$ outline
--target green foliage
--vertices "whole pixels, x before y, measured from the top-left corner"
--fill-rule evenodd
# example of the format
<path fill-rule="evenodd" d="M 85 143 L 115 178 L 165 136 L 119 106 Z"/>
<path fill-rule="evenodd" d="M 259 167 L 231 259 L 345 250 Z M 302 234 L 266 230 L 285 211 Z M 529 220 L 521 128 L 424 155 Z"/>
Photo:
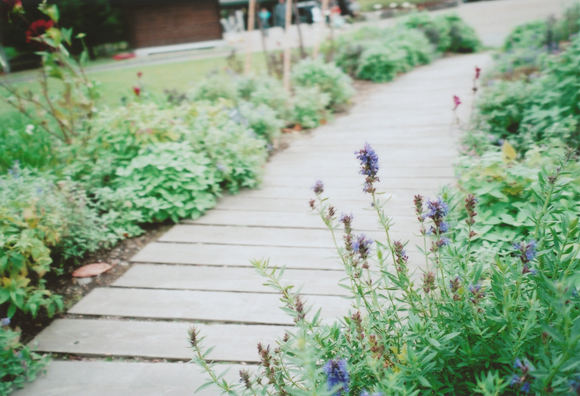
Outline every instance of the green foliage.
<path fill-rule="evenodd" d="M 14 166 L 8 175 L 0 176 L 0 273 L 3 280 L 0 289 L 0 304 L 6 305 L 10 318 L 18 309 L 35 317 L 40 309 L 45 309 L 50 317 L 62 307 L 62 299 L 45 289 L 44 275 L 54 269 L 52 255 L 61 259 L 78 258 L 88 251 L 93 251 L 113 240 L 95 209 L 92 208 L 83 190 L 78 184 L 68 181 L 54 182 L 54 178 L 47 175 L 35 175 L 30 171 Z"/>
<path fill-rule="evenodd" d="M 295 117 L 294 122 L 305 128 L 316 128 L 322 121 L 327 119 L 328 115 L 325 109 L 326 109 L 331 100 L 330 95 L 327 93 L 321 92 L 317 85 L 310 87 L 298 87 L 295 89 L 294 106 Z"/>
<path fill-rule="evenodd" d="M 481 210 L 479 214 L 480 229 L 477 237 L 473 239 L 473 246 L 483 247 L 482 254 L 489 255 L 498 250 L 508 248 L 515 239 L 533 237 L 535 225 L 528 214 L 537 206 L 538 199 L 533 192 L 539 187 L 538 171 L 543 168 L 554 168 L 565 154 L 565 150 L 561 145 L 554 144 L 546 146 L 535 147 L 527 152 L 522 160 L 509 160 L 499 151 L 489 151 L 480 157 L 461 157 L 457 170 L 460 175 L 459 184 L 462 190 L 478 197 Z M 580 197 L 580 164 L 575 162 L 568 165 L 566 177 L 569 185 L 566 191 L 550 202 L 557 217 L 562 213 L 572 214 L 577 212 L 576 203 Z"/>
<path fill-rule="evenodd" d="M 414 13 L 407 17 L 394 28 L 381 29 L 369 27 L 365 27 L 351 33 L 343 35 L 337 40 L 335 45 L 326 45 L 321 49 L 325 54 L 333 55 L 337 65 L 349 74 L 361 79 L 366 79 L 378 82 L 390 81 L 399 74 L 406 72 L 419 65 L 429 64 L 437 53 L 451 52 L 464 53 L 477 51 L 481 46 L 474 30 L 456 15 L 443 15 L 434 17 L 429 12 Z"/>
<path fill-rule="evenodd" d="M 181 143 L 162 143 L 146 147 L 135 157 L 131 160 L 127 167 L 116 169 L 117 177 L 113 186 L 138 200 L 138 208 L 147 222 L 162 221 L 168 218 L 176 222 L 181 218 L 197 218 L 206 210 L 215 205 L 219 187 L 215 175 L 208 166 L 210 162 L 209 158 L 202 154 L 195 153 L 188 142 Z"/>
<path fill-rule="evenodd" d="M 192 94 L 192 100 L 201 100 L 216 101 L 219 99 L 227 99 L 235 102 L 238 98 L 238 94 L 235 83 L 233 83 L 231 75 L 227 75 L 226 73 L 214 73 L 198 83 Z"/>
<path fill-rule="evenodd" d="M 545 28 L 546 23 L 531 23 L 518 28 L 508 39 L 505 46 L 510 50 L 500 57 L 500 63 L 495 76 L 499 81 L 490 81 L 484 89 L 478 103 L 480 111 L 481 130 L 497 139 L 508 138 L 518 151 L 525 151 L 537 144 L 541 144 L 556 138 L 575 148 L 580 144 L 580 54 L 580 37 L 574 37 L 561 54 L 551 54 L 545 50 L 533 46 L 542 44 L 537 42 L 538 31 Z M 522 59 L 521 55 L 531 50 L 535 55 Z M 509 77 L 512 81 L 500 81 Z"/>
<path fill-rule="evenodd" d="M 336 249 L 346 275 L 340 286 L 349 291 L 351 313 L 334 323 L 321 321 L 319 307 L 309 307 L 302 296 L 283 280 L 284 269 L 271 268 L 263 261 L 253 262 L 257 272 L 265 278 L 266 284 L 281 294 L 284 310 L 296 323 L 275 346 L 259 348 L 261 364 L 257 374 L 245 374 L 247 381 L 229 383 L 203 360 L 207 350 L 201 338 L 205 335 L 195 328 L 189 332 L 195 362 L 210 375 L 209 383 L 232 395 L 266 394 L 269 388 L 279 393 L 302 395 L 314 394 L 333 395 L 341 385 L 349 389 L 344 394 L 424 395 L 460 394 L 511 395 L 529 392 L 533 394 L 567 394 L 578 387 L 577 379 L 580 373 L 580 317 L 578 289 L 580 285 L 580 224 L 575 213 L 560 211 L 550 203 L 558 201 L 568 190 L 567 167 L 569 154 L 556 166 L 548 166 L 537 174 L 537 184 L 527 187 L 536 198 L 521 221 L 533 224 L 532 241 L 521 235 L 516 236 L 517 249 L 511 246 L 490 259 L 473 248 L 473 231 L 479 234 L 485 226 L 479 226 L 477 202 L 471 195 L 463 201 L 448 191 L 432 202 L 417 196 L 415 203 L 424 241 L 420 247 L 426 262 L 422 275 L 411 271 L 405 251 L 405 242 L 392 240 L 393 220 L 385 211 L 386 201 L 381 201 L 372 177 L 368 178 L 374 210 L 386 236 L 375 242 L 372 253 L 365 238 L 352 232 L 357 220 L 338 221 L 326 197 L 317 194 L 316 210 L 337 241 L 345 241 Z M 473 222 L 467 224 L 447 211 L 454 206 Z"/>
<path fill-rule="evenodd" d="M 330 94 L 330 101 L 329 106 L 334 107 L 347 103 L 354 93 L 351 79 L 343 71 L 333 64 L 325 63 L 321 60 L 315 60 L 305 59 L 295 65 L 292 71 L 292 80 L 294 85 L 305 87 L 317 86 L 321 92 Z"/>
<path fill-rule="evenodd" d="M 239 111 L 241 116 L 247 121 L 248 125 L 256 135 L 263 137 L 268 141 L 272 141 L 278 137 L 279 137 L 281 129 L 284 127 L 284 122 L 278 118 L 278 113 L 268 106 L 262 103 L 256 105 L 250 102 L 240 101 L 239 104 Z"/>
<path fill-rule="evenodd" d="M 11 330 L 7 327 L 2 327 L 0 330 L 0 396 L 7 396 L 14 390 L 23 387 L 26 382 L 33 381 L 43 369 L 47 362 L 47 358 L 34 353 L 30 349 L 19 342 L 19 334 Z"/>

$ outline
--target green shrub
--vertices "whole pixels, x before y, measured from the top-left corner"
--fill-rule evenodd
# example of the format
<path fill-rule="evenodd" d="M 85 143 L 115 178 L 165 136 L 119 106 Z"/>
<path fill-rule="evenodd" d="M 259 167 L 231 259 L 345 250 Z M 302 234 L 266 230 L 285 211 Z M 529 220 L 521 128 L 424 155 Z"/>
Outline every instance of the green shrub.
<path fill-rule="evenodd" d="M 331 99 L 329 94 L 321 92 L 317 86 L 311 87 L 296 87 L 294 99 L 294 111 L 295 117 L 294 122 L 305 128 L 314 128 L 320 125 L 323 120 L 327 120 L 328 114 L 325 110 L 329 104 Z"/>
<path fill-rule="evenodd" d="M 546 21 L 542 20 L 534 21 L 517 26 L 508 36 L 506 39 L 503 47 L 504 51 L 512 51 L 518 49 L 541 48 L 547 45 L 547 31 L 548 27 Z"/>
<path fill-rule="evenodd" d="M 499 249 L 507 249 L 514 240 L 533 238 L 535 224 L 528 215 L 537 205 L 538 199 L 532 191 L 537 191 L 540 183 L 538 176 L 542 168 L 554 169 L 565 154 L 565 150 L 562 145 L 553 144 L 542 147 L 535 146 L 527 152 L 522 160 L 509 160 L 499 151 L 489 151 L 479 158 L 461 157 L 457 170 L 460 175 L 459 186 L 463 192 L 472 194 L 478 197 L 480 207 L 478 236 L 472 240 L 473 246 L 483 247 L 488 256 Z M 577 213 L 576 203 L 580 197 L 580 163 L 574 162 L 568 165 L 566 177 L 569 184 L 567 190 L 550 201 L 556 222 L 562 212 L 569 214 Z"/>
<path fill-rule="evenodd" d="M 474 29 L 463 21 L 459 16 L 453 14 L 449 15 L 440 15 L 435 18 L 437 25 L 437 21 L 444 21 L 448 26 L 448 33 L 450 40 L 449 46 L 445 50 L 445 52 L 462 53 L 470 53 L 475 52 L 480 49 L 481 43 Z"/>
<path fill-rule="evenodd" d="M 281 130 L 284 126 L 284 121 L 278 118 L 278 113 L 267 105 L 261 103 L 256 106 L 251 102 L 239 101 L 239 111 L 241 115 L 247 122 L 249 127 L 253 130 L 255 134 L 264 138 L 270 142 L 279 137 Z"/>
<path fill-rule="evenodd" d="M 215 171 L 216 180 L 226 189 L 233 193 L 237 192 L 241 188 L 255 188 L 259 184 L 267 156 L 267 142 L 246 125 L 243 119 L 233 120 L 222 111 L 218 111 L 214 108 L 198 108 L 191 122 L 191 130 L 185 137 L 191 144 L 195 151 L 206 155 L 210 160 Z"/>
<path fill-rule="evenodd" d="M 529 99 L 534 93 L 536 86 L 521 80 L 511 81 L 503 81 L 499 80 L 484 88 L 482 95 L 477 100 L 478 115 L 490 126 L 491 131 L 497 139 L 505 139 L 518 132 L 520 128 L 524 115 L 524 111 L 529 105 Z"/>
<path fill-rule="evenodd" d="M 48 175 L 35 175 L 31 171 L 14 166 L 8 175 L 0 176 L 0 258 L 0 275 L 4 280 L 0 289 L 0 303 L 7 306 L 9 318 L 18 310 L 35 316 L 43 307 L 50 317 L 62 307 L 62 299 L 45 289 L 44 275 L 62 266 L 62 259 L 81 257 L 86 252 L 94 251 L 105 244 L 115 240 L 99 217 L 97 212 L 90 204 L 80 185 L 70 181 L 63 181 L 56 183 L 54 178 Z M 54 264 L 50 254 L 59 258 L 58 265 Z"/>
<path fill-rule="evenodd" d="M 237 92 L 235 84 L 232 83 L 232 78 L 230 75 L 223 73 L 214 73 L 207 77 L 197 84 L 193 92 L 192 97 L 192 101 L 201 100 L 215 101 L 221 98 L 233 101 L 237 100 Z"/>
<path fill-rule="evenodd" d="M 7 396 L 14 390 L 23 387 L 25 383 L 35 380 L 37 376 L 43 369 L 46 364 L 48 359 L 33 352 L 27 347 L 23 345 L 19 342 L 19 334 L 11 330 L 7 327 L 0 327 L 0 396 Z"/>
<path fill-rule="evenodd" d="M 146 147 L 124 167 L 117 169 L 114 185 L 116 189 L 126 191 L 127 196 L 135 197 L 140 200 L 137 209 L 142 212 L 143 216 L 147 222 L 162 221 L 168 218 L 176 222 L 181 218 L 197 218 L 216 203 L 216 196 L 219 192 L 219 186 L 214 170 L 208 166 L 211 162 L 207 156 L 201 153 L 196 153 L 188 142 L 176 143 L 160 143 Z"/>
<path fill-rule="evenodd" d="M 395 46 L 389 46 L 381 44 L 375 44 L 365 49 L 360 57 L 360 61 L 357 68 L 356 74 L 358 78 L 363 79 L 370 80 L 374 82 L 387 82 L 392 80 L 399 74 L 409 70 L 410 66 L 407 62 L 407 52 L 402 48 Z"/>
<path fill-rule="evenodd" d="M 333 64 L 325 63 L 320 60 L 315 60 L 305 59 L 295 65 L 292 71 L 292 81 L 295 86 L 308 87 L 317 86 L 321 92 L 330 94 L 330 101 L 329 106 L 334 107 L 347 103 L 353 95 L 354 91 L 351 79 L 343 71 Z"/>

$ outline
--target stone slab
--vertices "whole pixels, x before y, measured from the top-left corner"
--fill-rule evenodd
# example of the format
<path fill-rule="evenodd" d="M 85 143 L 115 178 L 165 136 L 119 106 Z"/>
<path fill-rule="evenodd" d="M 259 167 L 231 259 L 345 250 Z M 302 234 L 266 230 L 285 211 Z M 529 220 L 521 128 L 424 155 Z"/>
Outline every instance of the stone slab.
<path fill-rule="evenodd" d="M 173 227 L 157 240 L 160 242 L 195 243 L 205 243 L 229 245 L 272 246 L 291 247 L 326 248 L 331 249 L 335 247 L 332 235 L 329 231 L 316 229 L 271 228 L 265 227 L 221 226 L 187 224 L 180 224 Z M 411 241 L 411 246 L 417 243 L 422 243 L 422 239 L 415 235 L 396 232 L 391 232 L 391 239 L 398 240 Z M 370 238 L 381 241 L 385 238 L 383 232 L 377 231 L 371 231 L 364 233 Z M 342 247 L 342 241 L 337 241 Z"/>
<path fill-rule="evenodd" d="M 199 367 L 191 363 L 176 362 L 172 363 L 85 361 L 53 361 L 49 363 L 46 373 L 39 376 L 34 382 L 26 384 L 24 388 L 11 394 L 13 396 L 191 396 L 195 390 L 207 381 L 208 375 L 200 371 Z M 216 364 L 214 368 L 218 375 L 229 369 L 223 378 L 230 383 L 239 383 L 239 371 L 243 369 L 253 371 L 258 366 L 234 364 Z M 219 394 L 219 388 L 210 387 L 199 391 L 196 395 L 203 396 L 215 396 Z"/>
<path fill-rule="evenodd" d="M 329 269 L 342 270 L 342 265 L 337 261 L 338 257 L 334 249 L 318 249 L 286 247 L 224 245 L 166 243 L 149 243 L 131 259 L 132 262 L 195 265 L 207 265 L 237 267 L 251 267 L 251 259 L 262 260 L 269 259 L 272 266 L 302 269 Z"/>
<path fill-rule="evenodd" d="M 278 296 L 271 294 L 203 291 L 106 288 L 96 288 L 68 311 L 70 314 L 113 316 L 136 318 L 190 320 L 216 322 L 286 325 L 293 325 L 293 319 L 280 309 L 283 305 Z M 313 306 L 317 309 L 322 307 L 322 317 L 330 320 L 347 314 L 350 307 L 350 301 L 343 298 L 331 296 L 304 296 L 308 306 Z"/>
<path fill-rule="evenodd" d="M 204 345 L 208 347 L 216 346 L 207 359 L 228 362 L 259 362 L 256 346 L 258 342 L 273 344 L 284 332 L 284 327 L 279 326 L 216 324 L 203 324 L 179 322 L 111 320 L 97 319 L 56 319 L 29 344 L 41 352 L 49 352 L 95 356 L 159 358 L 189 360 L 194 356 L 188 341 L 188 329 L 194 325 L 201 331 L 201 336 L 205 336 Z"/>
<path fill-rule="evenodd" d="M 312 213 L 265 212 L 255 211 L 239 211 L 212 209 L 199 219 L 193 220 L 183 220 L 182 223 L 189 224 L 218 225 L 226 225 L 260 227 L 288 228 L 311 229 L 321 229 L 330 232 L 318 214 Z M 377 220 L 377 216 L 365 211 L 364 213 L 355 213 L 352 227 L 355 233 L 362 231 L 371 231 L 382 230 Z M 400 233 L 417 233 L 419 229 L 419 224 L 414 216 L 393 218 L 394 223 L 393 231 Z M 342 233 L 342 227 L 338 230 Z"/>
<path fill-rule="evenodd" d="M 185 266 L 150 264 L 136 264 L 112 284 L 116 287 L 162 289 L 171 289 L 209 291 L 222 291 L 277 294 L 276 290 L 264 285 L 266 279 L 262 277 L 252 268 L 209 267 L 203 266 Z M 293 285 L 296 289 L 301 288 L 301 293 L 309 295 L 347 295 L 347 291 L 338 285 L 339 281 L 347 276 L 343 271 L 301 270 L 286 269 L 280 282 L 284 285 Z"/>
<path fill-rule="evenodd" d="M 433 191 L 432 197 L 436 191 L 443 186 L 456 184 L 456 177 L 441 178 L 404 178 L 396 179 L 396 189 L 400 190 L 404 189 L 414 191 L 420 188 L 421 189 Z M 261 186 L 264 188 L 269 187 L 311 187 L 317 179 L 322 179 L 311 176 L 293 176 L 289 175 L 283 176 L 272 174 L 265 174 L 263 178 Z M 360 175 L 353 175 L 349 176 L 343 175 L 335 175 L 322 178 L 323 183 L 329 187 L 344 188 L 360 188 L 363 182 Z M 389 191 L 393 186 L 390 180 L 383 179 L 377 186 L 378 191 Z"/>

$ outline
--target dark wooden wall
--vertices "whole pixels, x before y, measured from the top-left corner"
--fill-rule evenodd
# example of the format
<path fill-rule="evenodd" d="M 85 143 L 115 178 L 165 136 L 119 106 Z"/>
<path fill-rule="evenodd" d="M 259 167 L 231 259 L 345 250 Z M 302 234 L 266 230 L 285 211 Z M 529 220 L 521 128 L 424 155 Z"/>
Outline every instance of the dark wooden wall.
<path fill-rule="evenodd" d="M 219 5 L 218 0 L 195 0 L 190 2 L 174 2 L 157 2 L 165 4 L 125 5 L 126 22 L 128 26 L 130 44 L 133 49 L 141 48 L 222 39 L 222 29 L 220 24 Z"/>

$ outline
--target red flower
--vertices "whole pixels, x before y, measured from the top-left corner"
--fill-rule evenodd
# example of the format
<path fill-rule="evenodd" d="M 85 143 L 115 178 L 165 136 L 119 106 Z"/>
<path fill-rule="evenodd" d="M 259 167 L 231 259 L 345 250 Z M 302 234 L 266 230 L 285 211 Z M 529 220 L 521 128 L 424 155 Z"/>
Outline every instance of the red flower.
<path fill-rule="evenodd" d="M 454 106 L 455 104 L 454 110 L 456 110 L 461 103 L 461 101 L 459 97 L 455 95 L 453 96 Z"/>
<path fill-rule="evenodd" d="M 482 69 L 476 66 L 475 69 L 475 78 L 476 80 L 479 79 L 481 70 Z"/>
<path fill-rule="evenodd" d="M 22 9 L 22 4 L 21 0 L 4 0 L 4 1 L 8 6 L 10 10 L 10 11 Z"/>
<path fill-rule="evenodd" d="M 135 94 L 135 95 L 139 97 L 141 92 L 141 88 L 136 86 L 134 88 L 133 86 L 133 91 Z"/>
<path fill-rule="evenodd" d="M 44 20 L 37 20 L 31 24 L 29 28 L 26 32 L 27 43 L 34 41 L 33 39 L 37 38 L 41 36 L 46 33 L 46 31 L 53 27 L 53 21 L 51 20 L 48 21 Z"/>
<path fill-rule="evenodd" d="M 141 78 L 143 74 L 140 70 L 139 72 L 137 72 L 138 79 L 139 78 Z"/>

